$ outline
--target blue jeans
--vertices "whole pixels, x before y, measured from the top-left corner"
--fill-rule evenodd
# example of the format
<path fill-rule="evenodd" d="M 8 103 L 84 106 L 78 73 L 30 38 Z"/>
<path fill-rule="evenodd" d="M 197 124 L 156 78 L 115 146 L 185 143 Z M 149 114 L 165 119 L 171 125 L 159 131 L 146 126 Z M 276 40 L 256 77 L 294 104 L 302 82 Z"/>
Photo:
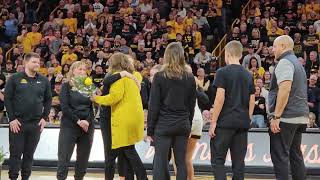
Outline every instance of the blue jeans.
<path fill-rule="evenodd" d="M 262 115 L 253 115 L 252 119 L 252 123 L 253 127 L 261 128 L 265 128 L 266 126 L 264 119 L 264 116 Z"/>

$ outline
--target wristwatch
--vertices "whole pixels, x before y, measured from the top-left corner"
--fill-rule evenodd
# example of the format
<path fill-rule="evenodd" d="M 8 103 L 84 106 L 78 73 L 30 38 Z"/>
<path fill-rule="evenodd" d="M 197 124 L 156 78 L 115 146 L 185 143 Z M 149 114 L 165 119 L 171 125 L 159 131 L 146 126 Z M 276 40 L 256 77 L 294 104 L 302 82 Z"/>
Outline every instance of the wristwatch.
<path fill-rule="evenodd" d="M 275 120 L 279 120 L 281 117 L 280 116 L 270 115 L 268 119 L 270 120 L 268 121 Z"/>

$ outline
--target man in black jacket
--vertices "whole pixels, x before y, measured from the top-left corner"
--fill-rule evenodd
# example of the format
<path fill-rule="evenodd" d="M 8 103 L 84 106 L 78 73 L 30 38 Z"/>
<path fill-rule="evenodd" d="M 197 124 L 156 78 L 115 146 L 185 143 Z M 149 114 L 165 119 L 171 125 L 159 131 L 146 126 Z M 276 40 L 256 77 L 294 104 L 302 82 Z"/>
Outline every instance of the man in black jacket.
<path fill-rule="evenodd" d="M 209 135 L 211 138 L 210 146 L 211 152 L 211 163 L 215 171 L 215 180 L 226 180 L 226 174 L 224 166 L 228 149 L 230 149 L 232 163 L 233 179 L 242 180 L 244 179 L 244 160 L 247 149 L 247 138 L 254 107 L 255 98 L 254 94 L 255 90 L 252 76 L 245 68 L 240 65 L 239 60 L 242 55 L 243 47 L 239 41 L 231 41 L 225 46 L 225 51 L 227 66 L 218 70 L 215 79 L 214 84 L 217 88 L 212 114 L 211 123 L 209 131 Z"/>
<path fill-rule="evenodd" d="M 33 156 L 40 138 L 40 135 L 45 125 L 50 110 L 52 98 L 51 91 L 51 87 L 48 79 L 37 73 L 40 67 L 40 56 L 35 53 L 27 53 L 24 58 L 25 68 L 24 72 L 14 74 L 8 81 L 5 88 L 5 95 L 4 102 L 8 115 L 10 124 L 9 141 L 10 146 L 9 173 L 9 179 L 14 180 L 18 179 L 20 168 L 21 172 L 22 180 L 28 180 L 31 174 L 31 170 L 33 161 Z M 23 154 L 23 160 L 20 159 Z"/>

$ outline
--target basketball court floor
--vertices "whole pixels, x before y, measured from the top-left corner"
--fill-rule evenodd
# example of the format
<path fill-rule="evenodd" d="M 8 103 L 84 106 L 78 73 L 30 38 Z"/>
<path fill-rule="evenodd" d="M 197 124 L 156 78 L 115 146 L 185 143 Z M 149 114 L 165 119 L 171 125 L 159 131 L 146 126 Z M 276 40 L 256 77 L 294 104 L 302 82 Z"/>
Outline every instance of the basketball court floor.
<path fill-rule="evenodd" d="M 55 172 L 37 171 L 33 171 L 32 176 L 30 179 L 31 180 L 56 180 L 55 176 Z M 85 180 L 103 180 L 104 178 L 104 177 L 103 173 L 88 173 L 84 179 Z M 213 176 L 197 176 L 196 175 L 195 180 L 213 180 Z M 1 176 L 1 180 L 9 180 L 8 177 L 8 172 L 7 170 L 3 170 Z M 69 172 L 69 176 L 70 175 L 67 180 L 74 180 L 73 176 L 72 178 L 73 172 Z M 248 180 L 272 180 L 270 179 L 245 179 Z M 170 179 L 175 180 L 175 176 Z M 152 180 L 151 176 L 150 178 L 149 176 L 149 180 Z M 116 177 L 115 180 L 116 180 L 120 178 Z M 228 178 L 228 180 L 231 180 L 231 178 Z"/>

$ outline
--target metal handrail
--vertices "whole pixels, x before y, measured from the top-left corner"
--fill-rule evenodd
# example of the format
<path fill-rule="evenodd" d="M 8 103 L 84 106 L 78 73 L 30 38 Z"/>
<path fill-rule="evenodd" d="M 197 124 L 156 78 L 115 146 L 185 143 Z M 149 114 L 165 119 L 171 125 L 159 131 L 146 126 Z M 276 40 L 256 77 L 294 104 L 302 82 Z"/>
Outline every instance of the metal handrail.
<path fill-rule="evenodd" d="M 227 43 L 227 36 L 229 32 L 225 34 L 218 44 L 214 49 L 212 53 L 212 55 L 218 58 L 219 67 L 221 67 L 223 65 L 224 55 L 225 46 Z M 249 0 L 246 5 L 242 8 L 242 13 L 240 14 L 246 14 L 248 12 L 249 8 L 249 6 L 252 2 L 252 0 Z M 231 27 L 230 31 L 232 31 L 233 28 L 237 20 L 238 19 L 235 19 L 232 24 Z"/>

